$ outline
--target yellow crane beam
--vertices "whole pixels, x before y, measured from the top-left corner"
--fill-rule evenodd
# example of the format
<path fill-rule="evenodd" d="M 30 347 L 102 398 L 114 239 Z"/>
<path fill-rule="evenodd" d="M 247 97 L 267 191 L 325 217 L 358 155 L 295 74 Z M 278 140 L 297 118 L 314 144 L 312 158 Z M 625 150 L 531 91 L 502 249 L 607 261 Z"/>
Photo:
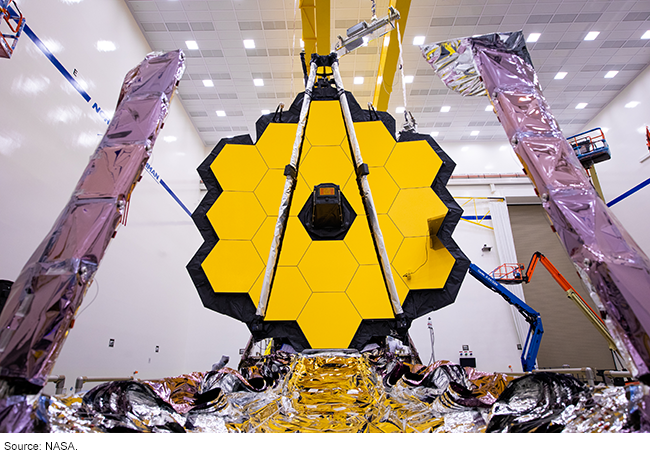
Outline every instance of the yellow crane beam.
<path fill-rule="evenodd" d="M 316 51 L 317 33 L 315 14 L 316 12 L 316 0 L 300 0 L 299 7 L 301 12 L 302 32 L 302 38 L 306 55 L 306 60 L 309 61 L 311 54 Z"/>
<path fill-rule="evenodd" d="M 387 110 L 392 90 L 399 59 L 399 44 L 397 34 L 397 28 L 384 37 L 384 43 L 382 47 L 373 102 L 374 108 L 382 112 Z M 400 14 L 399 25 L 400 39 L 403 39 L 411 4 L 411 0 L 391 0 L 390 5 L 394 7 Z M 386 43 L 388 37 L 388 45 Z"/>
<path fill-rule="evenodd" d="M 316 46 L 318 54 L 323 55 L 327 55 L 331 52 L 332 48 L 330 37 L 331 26 L 330 21 L 331 13 L 330 0 L 316 0 Z"/>
<path fill-rule="evenodd" d="M 331 51 L 330 33 L 331 29 L 331 9 L 330 0 L 300 0 L 299 6 L 301 11 L 302 27 L 302 37 L 307 61 L 309 61 L 311 54 L 316 52 L 322 55 L 328 55 Z"/>

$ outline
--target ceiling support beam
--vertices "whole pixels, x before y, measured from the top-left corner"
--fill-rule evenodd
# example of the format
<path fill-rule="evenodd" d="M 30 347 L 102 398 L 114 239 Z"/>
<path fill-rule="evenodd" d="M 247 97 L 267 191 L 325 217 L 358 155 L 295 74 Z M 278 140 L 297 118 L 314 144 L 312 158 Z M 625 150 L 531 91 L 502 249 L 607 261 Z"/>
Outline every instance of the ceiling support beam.
<path fill-rule="evenodd" d="M 317 42 L 315 12 L 316 14 L 316 0 L 300 0 L 299 7 L 301 12 L 302 32 L 302 39 L 304 44 L 304 48 L 306 56 L 306 61 L 309 62 L 312 53 L 316 52 L 316 40 Z"/>
<path fill-rule="evenodd" d="M 374 107 L 379 111 L 386 111 L 389 103 L 399 59 L 399 44 L 397 34 L 397 29 L 393 29 L 389 34 L 384 36 L 384 43 L 382 47 L 373 102 Z M 399 24 L 400 38 L 403 40 L 404 33 L 406 26 L 410 8 L 411 0 L 391 0 L 390 5 L 394 7 L 400 14 Z M 388 46 L 386 46 L 386 37 L 389 37 L 389 41 Z"/>
<path fill-rule="evenodd" d="M 330 22 L 331 13 L 330 0 L 316 0 L 316 37 L 317 35 L 316 45 L 318 54 L 323 55 L 328 55 L 332 50 L 330 39 L 331 20 Z"/>
<path fill-rule="evenodd" d="M 300 0 L 299 6 L 301 11 L 302 29 L 302 38 L 307 61 L 309 61 L 312 53 L 317 53 L 321 55 L 328 55 L 332 50 L 332 45 L 330 41 L 331 25 L 331 11 L 330 0 Z"/>

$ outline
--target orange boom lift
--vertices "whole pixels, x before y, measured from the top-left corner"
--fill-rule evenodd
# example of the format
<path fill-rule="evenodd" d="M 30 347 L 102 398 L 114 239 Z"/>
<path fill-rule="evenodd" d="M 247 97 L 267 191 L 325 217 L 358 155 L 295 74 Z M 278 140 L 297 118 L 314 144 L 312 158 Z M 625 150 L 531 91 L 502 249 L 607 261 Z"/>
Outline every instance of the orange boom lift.
<path fill-rule="evenodd" d="M 622 365 L 622 359 L 613 339 L 600 315 L 590 307 L 580 295 L 555 267 L 548 258 L 539 252 L 535 252 L 532 256 L 527 269 L 524 264 L 518 263 L 506 263 L 493 270 L 489 275 L 500 283 L 509 284 L 529 283 L 539 261 L 548 271 L 555 280 L 562 288 L 566 293 L 568 298 L 572 300 L 580 309 L 606 340 L 614 360 L 615 366 Z M 619 362 L 617 365 L 617 358 Z"/>

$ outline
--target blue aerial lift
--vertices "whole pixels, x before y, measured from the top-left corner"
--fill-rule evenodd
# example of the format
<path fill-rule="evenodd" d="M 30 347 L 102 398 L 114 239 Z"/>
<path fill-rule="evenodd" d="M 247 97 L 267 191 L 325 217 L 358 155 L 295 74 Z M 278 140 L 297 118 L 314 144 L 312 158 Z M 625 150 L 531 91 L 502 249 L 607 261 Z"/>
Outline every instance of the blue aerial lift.
<path fill-rule="evenodd" d="M 525 372 L 530 372 L 535 368 L 536 360 L 540 345 L 542 336 L 544 331 L 540 314 L 529 306 L 515 295 L 476 265 L 472 263 L 469 267 L 469 273 L 486 287 L 503 297 L 507 302 L 515 307 L 524 317 L 529 324 L 530 328 L 523 349 L 521 357 L 522 367 Z"/>
<path fill-rule="evenodd" d="M 611 159 L 611 153 L 603 132 L 601 128 L 595 128 L 567 138 L 567 140 L 574 150 L 574 152 L 585 169 L 589 169 L 596 163 Z"/>

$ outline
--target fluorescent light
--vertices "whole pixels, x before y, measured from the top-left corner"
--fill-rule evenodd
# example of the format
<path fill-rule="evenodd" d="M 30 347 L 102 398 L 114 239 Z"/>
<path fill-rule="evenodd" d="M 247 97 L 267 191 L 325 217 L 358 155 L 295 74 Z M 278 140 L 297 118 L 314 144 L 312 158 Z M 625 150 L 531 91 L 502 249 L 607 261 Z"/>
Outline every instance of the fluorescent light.
<path fill-rule="evenodd" d="M 255 44 L 254 40 L 250 39 L 246 39 L 248 40 L 243 40 L 244 47 L 247 49 L 251 49 L 255 48 Z"/>
<path fill-rule="evenodd" d="M 530 33 L 526 41 L 532 43 L 537 42 L 541 35 L 541 33 Z"/>
<path fill-rule="evenodd" d="M 481 131 L 475 131 L 477 130 L 473 131 L 469 134 L 472 136 L 478 136 L 480 132 Z"/>
<path fill-rule="evenodd" d="M 425 36 L 415 36 L 413 40 L 413 45 L 423 45 L 425 40 Z"/>
<path fill-rule="evenodd" d="M 634 108 L 640 104 L 640 102 L 636 101 L 632 101 L 625 104 L 625 108 Z"/>
<path fill-rule="evenodd" d="M 443 106 L 440 108 L 440 112 L 449 112 L 451 108 L 450 106 Z"/>
<path fill-rule="evenodd" d="M 618 71 L 609 71 L 605 74 L 604 78 L 611 78 L 615 77 L 618 73 Z"/>
<path fill-rule="evenodd" d="M 208 79 L 202 81 L 204 86 L 207 87 L 214 87 L 214 82 L 212 80 Z"/>
<path fill-rule="evenodd" d="M 97 50 L 103 52 L 109 52 L 114 51 L 116 50 L 116 46 L 112 41 L 100 40 L 101 41 L 97 41 L 96 46 Z"/>
<path fill-rule="evenodd" d="M 263 109 L 262 111 L 261 109 L 261 114 L 263 115 L 270 114 L 270 110 Z"/>
<path fill-rule="evenodd" d="M 560 80 L 565 78 L 568 73 L 566 72 L 559 72 L 555 75 L 554 79 Z"/>
<path fill-rule="evenodd" d="M 403 107 L 397 107 L 395 111 L 398 114 L 400 114 L 405 112 L 405 108 Z"/>
<path fill-rule="evenodd" d="M 489 112 L 493 111 L 493 107 L 492 105 L 488 105 L 485 107 L 485 111 L 488 112 Z"/>
<path fill-rule="evenodd" d="M 404 82 L 407 84 L 409 84 L 413 82 L 414 78 L 414 76 L 412 75 L 406 75 L 404 78 Z"/>
<path fill-rule="evenodd" d="M 169 143 L 174 142 L 178 139 L 174 136 L 164 136 L 163 139 L 164 141 Z"/>
<path fill-rule="evenodd" d="M 196 41 L 191 40 L 189 41 L 185 41 L 186 46 L 188 50 L 197 50 L 199 49 L 198 45 Z"/>
<path fill-rule="evenodd" d="M 225 117 L 226 115 L 225 111 L 219 110 L 217 110 L 216 113 L 218 117 Z"/>
<path fill-rule="evenodd" d="M 363 44 L 362 46 L 367 46 L 369 41 L 369 37 L 368 36 L 364 36 L 363 38 L 362 36 Z"/>
<path fill-rule="evenodd" d="M 584 39 L 586 41 L 592 41 L 596 39 L 600 32 L 596 31 L 592 31 L 588 32 Z"/>
<path fill-rule="evenodd" d="M 650 30 L 647 30 L 641 37 L 641 39 L 650 39 Z"/>
<path fill-rule="evenodd" d="M 354 84 L 359 85 L 364 83 L 364 77 L 354 77 Z"/>
<path fill-rule="evenodd" d="M 264 82 L 263 79 L 253 79 L 254 85 L 259 87 L 260 86 L 264 86 Z"/>
<path fill-rule="evenodd" d="M 435 137 L 436 137 L 440 134 L 439 133 L 438 131 L 432 131 L 430 134 L 430 136 Z"/>
<path fill-rule="evenodd" d="M 575 109 L 583 109 L 589 104 L 587 103 L 578 103 L 575 107 Z"/>

